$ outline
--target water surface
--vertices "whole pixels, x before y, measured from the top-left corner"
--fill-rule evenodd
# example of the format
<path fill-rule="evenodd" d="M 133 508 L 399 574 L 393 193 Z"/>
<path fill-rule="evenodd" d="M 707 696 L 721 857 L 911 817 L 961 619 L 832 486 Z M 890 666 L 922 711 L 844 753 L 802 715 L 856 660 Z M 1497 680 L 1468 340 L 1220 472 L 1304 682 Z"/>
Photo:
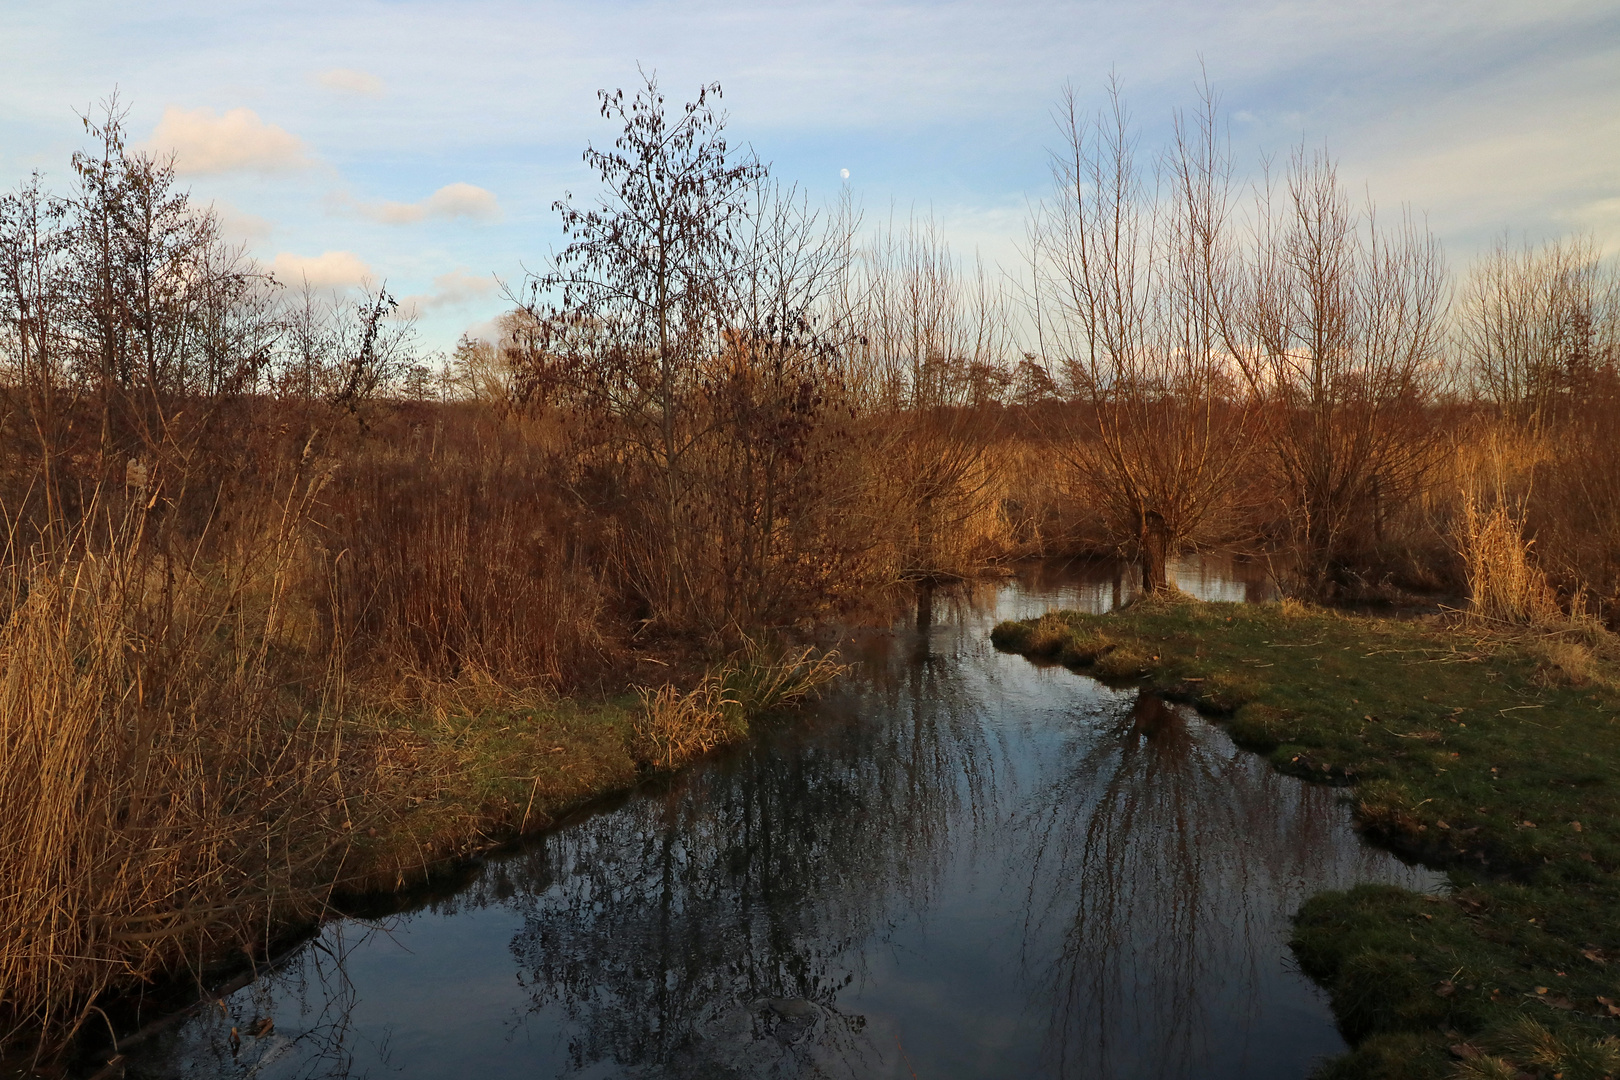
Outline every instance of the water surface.
<path fill-rule="evenodd" d="M 1290 915 L 1310 893 L 1369 880 L 1436 889 L 1440 879 L 1362 843 L 1337 792 L 1279 776 L 1196 715 L 1148 696 L 994 652 L 987 639 L 994 622 L 1062 606 L 1102 611 L 1132 591 L 1129 572 L 1095 565 L 934 597 L 893 630 L 866 634 L 845 649 L 861 669 L 826 700 L 727 753 L 488 861 L 455 891 L 379 921 L 335 921 L 278 970 L 135 1054 L 133 1073 L 144 1076 L 705 1078 L 1298 1077 L 1343 1047 L 1321 993 L 1295 969 L 1286 945 Z M 1225 563 L 1190 561 L 1176 567 L 1182 587 L 1211 599 L 1262 598 L 1263 578 Z"/>

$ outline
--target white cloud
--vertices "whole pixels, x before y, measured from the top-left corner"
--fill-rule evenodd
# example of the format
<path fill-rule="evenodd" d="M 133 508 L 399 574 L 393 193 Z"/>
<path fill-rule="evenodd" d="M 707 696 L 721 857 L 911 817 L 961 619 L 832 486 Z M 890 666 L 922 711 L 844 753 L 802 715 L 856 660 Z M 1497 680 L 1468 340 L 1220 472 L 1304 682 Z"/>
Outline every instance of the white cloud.
<path fill-rule="evenodd" d="M 238 107 L 218 116 L 209 108 L 187 109 L 166 108 L 148 143 L 156 150 L 175 152 L 177 171 L 188 173 L 214 173 L 241 170 L 272 171 L 302 168 L 312 163 L 301 140 L 278 126 L 264 123 L 254 111 Z"/>
<path fill-rule="evenodd" d="M 470 184 L 458 182 L 442 187 L 421 204 L 429 216 L 449 218 L 464 217 L 481 220 L 495 220 L 501 216 L 501 209 L 495 195 L 486 190 Z"/>
<path fill-rule="evenodd" d="M 313 76 L 316 82 L 325 89 L 338 93 L 367 98 L 380 98 L 385 95 L 386 85 L 380 77 L 364 71 L 344 68 L 335 68 L 322 71 Z"/>
<path fill-rule="evenodd" d="M 459 269 L 436 277 L 434 281 L 435 290 L 440 303 L 447 304 L 453 303 L 458 304 L 486 297 L 494 293 L 496 289 L 496 282 L 493 276 L 472 274 Z"/>
<path fill-rule="evenodd" d="M 370 267 L 354 253 L 347 251 L 328 251 L 316 256 L 303 256 L 286 252 L 277 254 L 270 264 L 271 269 L 278 279 L 295 289 L 306 282 L 313 288 L 346 288 L 361 284 L 373 277 Z"/>
<path fill-rule="evenodd" d="M 496 196 L 485 189 L 463 182 L 457 182 L 442 187 L 426 198 L 414 203 L 388 202 L 364 203 L 344 195 L 338 197 L 338 202 L 353 209 L 366 218 L 385 224 L 410 224 L 432 218 L 448 220 L 462 218 L 480 221 L 499 220 L 502 211 Z"/>
<path fill-rule="evenodd" d="M 499 344 L 504 332 L 501 323 L 501 317 L 497 315 L 471 324 L 464 328 L 460 336 L 475 341 L 481 340 L 493 344 Z"/>
<path fill-rule="evenodd" d="M 498 287 L 493 276 L 473 274 L 464 269 L 458 269 L 435 277 L 433 282 L 434 292 L 426 294 L 415 294 L 401 298 L 398 313 L 401 317 L 413 317 L 435 309 L 462 307 L 493 295 Z"/>
<path fill-rule="evenodd" d="M 227 241 L 252 245 L 268 240 L 273 230 L 273 224 L 263 217 L 247 212 L 221 200 L 214 200 L 211 209 L 218 223 L 221 236 Z"/>

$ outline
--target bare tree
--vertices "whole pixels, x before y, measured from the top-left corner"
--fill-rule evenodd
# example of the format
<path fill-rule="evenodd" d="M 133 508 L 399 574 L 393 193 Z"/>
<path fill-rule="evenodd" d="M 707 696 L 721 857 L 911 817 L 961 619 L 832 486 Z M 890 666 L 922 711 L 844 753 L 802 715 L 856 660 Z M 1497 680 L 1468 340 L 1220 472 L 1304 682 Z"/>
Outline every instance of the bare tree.
<path fill-rule="evenodd" d="M 851 509 L 853 493 L 837 463 L 846 449 L 848 402 L 846 351 L 853 334 L 845 312 L 831 302 L 849 272 L 855 218 L 847 202 L 825 212 L 812 209 L 805 198 L 760 174 L 754 181 L 737 232 L 739 263 L 723 283 L 717 314 L 723 326 L 719 350 L 700 365 L 693 407 L 707 432 L 691 478 L 722 565 L 709 578 L 718 587 L 706 606 L 735 616 L 782 614 L 793 604 L 825 595 L 844 560 L 827 557 L 835 508 Z"/>
<path fill-rule="evenodd" d="M 106 102 L 101 119 L 84 118 L 84 127 L 96 143 L 94 151 L 76 153 L 72 159 L 77 185 L 67 218 L 72 304 L 70 311 L 77 373 L 100 405 L 100 456 L 153 454 L 176 438 L 166 427 L 187 387 L 195 358 L 197 284 L 204 278 L 217 237 L 210 215 L 191 208 L 187 194 L 174 188 L 173 164 L 127 148 L 123 128 L 124 112 L 115 95 Z"/>
<path fill-rule="evenodd" d="M 1231 158 L 1219 133 L 1217 99 L 1206 85 L 1198 113 L 1175 117 L 1175 140 L 1148 171 L 1136 162 L 1136 136 L 1116 82 L 1109 84 L 1109 108 L 1093 120 L 1081 118 L 1073 91 L 1066 93 L 1057 118 L 1065 146 L 1053 156 L 1054 192 L 1030 226 L 1031 305 L 1042 355 L 1070 396 L 1069 420 L 1055 440 L 1068 464 L 1095 494 L 1112 535 L 1141 562 L 1143 585 L 1149 592 L 1167 587 L 1166 557 L 1196 539 L 1237 478 L 1261 421 L 1256 399 L 1244 384 L 1225 339 L 1237 296 L 1237 258 L 1229 240 Z"/>
<path fill-rule="evenodd" d="M 369 428 L 372 402 L 393 392 L 402 392 L 413 378 L 421 384 L 421 360 L 413 317 L 400 317 L 398 303 L 385 286 L 366 286 L 348 293 L 318 290 L 304 278 L 296 289 L 280 294 L 269 311 L 277 331 L 274 340 L 260 347 L 270 358 L 268 385 L 284 404 L 297 404 L 304 410 L 332 410 L 350 420 L 362 433 Z"/>
<path fill-rule="evenodd" d="M 1593 376 L 1620 357 L 1620 272 L 1603 262 L 1596 242 L 1588 236 L 1553 240 L 1538 248 L 1511 246 L 1505 239 L 1474 265 L 1461 298 L 1458 334 L 1461 354 L 1472 389 L 1497 409 L 1500 415 L 1536 429 L 1568 413 L 1571 401 L 1587 396 Z"/>
<path fill-rule="evenodd" d="M 548 273 L 530 280 L 495 367 L 514 373 L 513 396 L 564 406 L 585 463 L 580 494 L 620 517 L 629 538 L 618 551 L 650 618 L 716 631 L 783 611 L 787 595 L 801 596 L 817 562 L 804 549 L 821 541 L 825 443 L 820 434 L 832 398 L 841 395 L 842 322 L 836 306 L 822 302 L 849 263 L 852 219 L 846 208 L 824 215 L 769 181 L 765 166 L 730 149 L 712 103 L 721 89 L 707 85 L 679 113 L 668 113 L 655 77 L 645 76 L 644 86 L 628 101 L 623 92 L 600 94 L 602 115 L 623 125 L 612 150 L 587 149 L 585 159 L 604 184 L 598 204 L 588 209 L 557 203 L 569 242 Z"/>
<path fill-rule="evenodd" d="M 44 193 L 38 173 L 14 192 L 0 197 L 0 354 L 4 359 L 5 388 L 13 395 L 8 419 L 21 416 L 20 441 L 27 446 L 25 454 L 36 458 L 47 523 L 61 519 L 58 458 L 65 453 L 72 403 L 64 341 L 65 240 L 60 224 L 65 205 Z"/>
<path fill-rule="evenodd" d="M 970 538 L 973 520 L 993 511 L 988 450 L 998 417 L 990 401 L 1011 374 L 1005 362 L 1011 345 L 1003 294 L 978 262 L 966 266 L 950 251 L 932 220 L 910 220 L 903 229 L 891 224 L 877 233 L 862 251 L 852 319 L 854 332 L 850 349 L 854 388 L 871 417 L 869 458 L 881 471 L 879 500 L 895 538 L 899 577 L 920 580 L 958 576 L 965 571 L 963 546 Z"/>
<path fill-rule="evenodd" d="M 399 304 L 384 285 L 363 290 L 359 298 L 347 304 L 334 298 L 333 306 L 338 315 L 331 323 L 336 333 L 336 363 L 327 397 L 329 403 L 355 417 L 364 429 L 366 422 L 361 409 L 369 401 L 404 378 L 416 361 L 413 320 L 395 318 Z"/>
<path fill-rule="evenodd" d="M 537 388 L 526 384 L 526 376 L 533 374 L 529 366 L 529 349 L 536 329 L 533 318 L 525 309 L 517 308 L 505 313 L 497 319 L 498 337 L 494 342 L 462 336 L 449 359 L 448 379 L 457 393 L 485 403 L 502 413 L 520 405 Z"/>
<path fill-rule="evenodd" d="M 280 333 L 273 280 L 239 249 L 223 244 L 213 212 L 195 207 L 176 185 L 172 164 L 126 147 L 121 106 L 113 96 L 98 119 L 83 119 L 94 149 L 73 155 L 74 189 L 67 197 L 47 194 L 38 176 L 0 202 L 0 318 L 9 362 L 42 468 L 36 493 L 44 499 L 44 522 L 58 522 L 67 511 L 61 474 L 63 460 L 74 459 L 89 492 L 128 468 L 147 476 L 155 486 L 161 473 L 175 478 L 167 497 L 177 497 L 193 457 L 216 426 L 223 408 L 257 385 Z M 75 415 L 85 407 L 93 411 L 94 420 Z"/>
<path fill-rule="evenodd" d="M 1294 153 L 1280 201 L 1269 184 L 1261 197 L 1244 323 L 1231 335 L 1255 389 L 1267 399 L 1271 423 L 1269 444 L 1283 511 L 1305 587 L 1318 592 L 1342 585 L 1357 544 L 1382 538 L 1384 519 L 1416 491 L 1444 436 L 1424 412 L 1438 384 L 1449 293 L 1446 268 L 1438 241 L 1407 213 L 1391 227 L 1382 226 L 1372 205 L 1356 210 L 1326 153 Z"/>
<path fill-rule="evenodd" d="M 646 531 L 664 540 L 641 576 L 645 598 L 663 613 L 689 606 L 693 588 L 686 558 L 696 540 L 683 513 L 685 459 L 698 438 L 684 408 L 703 358 L 717 352 L 723 320 L 716 317 L 725 279 L 741 260 L 736 233 L 744 218 L 749 186 L 763 171 L 753 157 L 733 155 L 724 135 L 724 120 L 709 103 L 721 95 L 717 84 L 700 88 L 696 99 L 671 116 L 654 75 L 644 75 L 644 84 L 628 102 L 623 91 L 599 92 L 601 115 L 623 125 L 610 151 L 588 147 L 583 157 L 603 183 L 597 205 L 581 209 L 568 197 L 554 204 L 569 242 L 547 273 L 531 278 L 518 299 L 533 321 L 531 382 L 565 386 L 575 402 L 610 420 L 658 476 L 659 512 Z"/>

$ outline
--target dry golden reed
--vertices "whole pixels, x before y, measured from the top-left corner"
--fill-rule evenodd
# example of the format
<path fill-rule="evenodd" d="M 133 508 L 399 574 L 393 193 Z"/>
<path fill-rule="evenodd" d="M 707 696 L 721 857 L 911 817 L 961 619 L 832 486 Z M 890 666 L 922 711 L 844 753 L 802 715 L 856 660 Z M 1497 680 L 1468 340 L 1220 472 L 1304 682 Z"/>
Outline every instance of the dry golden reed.
<path fill-rule="evenodd" d="M 1563 617 L 1556 594 L 1531 557 L 1532 544 L 1523 537 L 1522 517 L 1499 502 L 1485 511 L 1471 494 L 1464 499 L 1463 512 L 1462 551 L 1470 593 L 1470 614 L 1476 618 L 1493 622 L 1545 626 L 1562 621 Z"/>
<path fill-rule="evenodd" d="M 319 879 L 318 866 L 336 859 L 349 821 L 335 727 L 286 705 L 275 669 L 297 509 L 290 501 L 260 547 L 260 559 L 208 565 L 165 556 L 146 543 L 147 511 L 138 505 L 98 543 L 85 529 L 59 551 L 35 551 L 11 564 L 0 641 L 0 1035 L 24 1028 L 69 1034 L 84 1021 L 99 990 L 183 968 L 189 956 L 250 945 L 268 920 L 307 913 L 315 897 L 294 884 Z"/>
<path fill-rule="evenodd" d="M 847 671 L 834 652 L 818 654 L 811 646 L 775 652 L 747 637 L 741 651 L 707 671 L 696 687 L 684 691 L 670 683 L 657 688 L 637 688 L 641 711 L 634 721 L 632 751 L 639 761 L 654 768 L 669 769 L 747 735 L 750 717 L 798 704 Z"/>

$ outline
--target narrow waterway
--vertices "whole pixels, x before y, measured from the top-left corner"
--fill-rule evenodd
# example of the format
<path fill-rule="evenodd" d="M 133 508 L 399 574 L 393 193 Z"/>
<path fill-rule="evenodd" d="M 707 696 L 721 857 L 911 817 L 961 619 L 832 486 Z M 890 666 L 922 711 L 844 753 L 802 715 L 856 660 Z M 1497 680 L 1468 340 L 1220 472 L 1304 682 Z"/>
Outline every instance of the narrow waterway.
<path fill-rule="evenodd" d="M 1150 697 L 993 651 L 987 638 L 995 621 L 1064 606 L 1102 611 L 1130 593 L 1127 573 L 1095 565 L 935 596 L 892 630 L 865 634 L 844 650 L 860 669 L 820 705 L 766 729 L 745 745 L 486 862 L 462 887 L 382 920 L 334 922 L 278 970 L 133 1054 L 133 1076 L 493 1078 L 497 1077 L 1298 1078 L 1343 1047 L 1321 993 L 1295 969 L 1286 944 L 1291 914 L 1310 893 L 1369 880 L 1438 889 L 1441 879 L 1362 843 L 1337 792 L 1279 776 L 1198 716 Z M 1261 576 L 1219 562 L 1179 565 L 1181 587 L 1211 599 L 1262 599 Z"/>

